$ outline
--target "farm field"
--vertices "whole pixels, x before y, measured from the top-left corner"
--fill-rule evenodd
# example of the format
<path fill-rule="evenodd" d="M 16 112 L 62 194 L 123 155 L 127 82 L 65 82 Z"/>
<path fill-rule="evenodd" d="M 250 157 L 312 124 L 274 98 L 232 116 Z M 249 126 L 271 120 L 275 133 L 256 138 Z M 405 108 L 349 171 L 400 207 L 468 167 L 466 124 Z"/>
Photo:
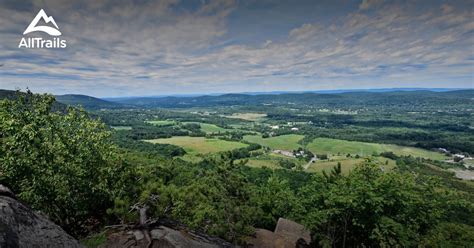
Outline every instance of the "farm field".
<path fill-rule="evenodd" d="M 361 156 L 369 156 L 373 154 L 379 154 L 382 152 L 386 152 L 391 151 L 397 155 L 402 156 L 406 156 L 410 155 L 416 157 L 420 157 L 432 159 L 437 160 L 445 160 L 447 157 L 443 154 L 418 148 L 401 146 L 388 144 L 371 143 L 342 140 L 337 139 L 321 138 L 317 138 L 307 145 L 307 149 L 317 154 L 325 153 L 330 154 L 336 154 L 338 153 L 345 154 L 349 153 L 354 155 L 357 154 Z"/>
<path fill-rule="evenodd" d="M 302 135 L 291 134 L 289 135 L 284 135 L 273 137 L 267 138 L 263 138 L 259 135 L 248 135 L 244 136 L 244 140 L 252 143 L 256 143 L 270 148 L 273 149 L 287 150 L 290 151 L 297 149 L 302 146 L 297 142 L 304 138 L 304 136 Z"/>
<path fill-rule="evenodd" d="M 309 172 L 320 172 L 324 171 L 329 172 L 336 166 L 337 166 L 338 161 L 341 165 L 342 173 L 346 175 L 353 169 L 354 169 L 356 165 L 361 163 L 365 161 L 365 158 L 343 158 L 341 155 L 340 158 L 336 157 L 332 158 L 328 161 L 317 161 L 311 165 L 309 167 L 306 171 Z M 396 167 L 396 161 L 387 158 L 381 157 L 370 157 L 370 159 L 379 163 L 380 163 L 384 170 L 390 170 Z"/>
<path fill-rule="evenodd" d="M 280 161 L 289 161 L 295 164 L 296 165 L 304 165 L 306 162 L 299 160 L 295 158 L 291 158 L 286 156 L 272 153 L 267 154 L 261 155 L 257 157 L 253 157 L 249 158 L 247 164 L 245 165 L 252 167 L 259 167 L 257 168 L 266 167 L 272 169 L 281 169 L 283 168 L 279 165 Z M 237 161 L 242 161 L 243 159 L 239 160 Z"/>
<path fill-rule="evenodd" d="M 115 130 L 132 130 L 132 127 L 130 126 L 111 126 L 109 127 Z"/>
<path fill-rule="evenodd" d="M 246 164 L 246 165 L 250 167 L 260 168 L 267 167 L 265 168 L 276 169 L 280 169 L 281 167 L 279 166 L 277 161 L 271 159 L 255 158 L 250 158 Z"/>
<path fill-rule="evenodd" d="M 172 120 L 156 120 L 152 121 L 144 121 L 147 123 L 157 126 L 165 126 L 174 125 L 176 122 Z"/>
<path fill-rule="evenodd" d="M 175 145 L 182 147 L 188 154 L 192 155 L 213 153 L 232 150 L 234 149 L 246 147 L 247 145 L 239 142 L 235 142 L 216 139 L 210 139 L 203 137 L 175 136 L 177 137 L 159 139 L 145 140 L 144 141 L 152 143 L 166 144 L 170 144 Z"/>
<path fill-rule="evenodd" d="M 267 116 L 266 114 L 256 113 L 235 113 L 235 114 L 223 116 L 224 117 L 229 118 L 246 120 L 251 121 L 260 121 L 266 118 Z"/>
<path fill-rule="evenodd" d="M 199 124 L 201 128 L 202 131 L 206 133 L 215 133 L 224 132 L 228 132 L 237 131 L 234 129 L 229 129 L 223 128 L 213 124 L 204 123 L 196 122 L 184 122 L 184 124 L 191 124 L 189 123 L 195 124 Z"/>

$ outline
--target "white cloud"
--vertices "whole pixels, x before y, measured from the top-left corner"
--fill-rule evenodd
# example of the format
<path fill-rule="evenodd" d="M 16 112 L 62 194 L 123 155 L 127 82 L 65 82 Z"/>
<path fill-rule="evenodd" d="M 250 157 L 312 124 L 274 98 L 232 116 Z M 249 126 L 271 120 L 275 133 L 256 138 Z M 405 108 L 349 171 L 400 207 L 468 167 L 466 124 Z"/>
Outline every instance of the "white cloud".
<path fill-rule="evenodd" d="M 210 1 L 194 9 L 180 9 L 176 0 L 145 3 L 141 5 L 132 5 L 124 1 L 85 1 L 81 9 L 72 8 L 71 3 L 59 0 L 46 2 L 59 25 L 70 46 L 65 51 L 49 50 L 20 50 L 16 48 L 18 38 L 35 13 L 0 8 L 0 23 L 7 23 L 0 28 L 0 62 L 5 64 L 0 70 L 0 88 L 29 85 L 33 89 L 42 90 L 49 89 L 59 92 L 79 92 L 98 95 L 126 94 L 131 95 L 189 92 L 210 92 L 290 89 L 297 90 L 337 87 L 352 88 L 363 87 L 393 87 L 393 83 L 401 84 L 413 82 L 425 86 L 463 76 L 463 80 L 455 81 L 458 87 L 466 84 L 466 77 L 472 74 L 472 49 L 474 25 L 468 9 L 434 6 L 419 13 L 412 5 L 396 5 L 364 1 L 360 9 L 365 9 L 374 4 L 379 4 L 371 13 L 356 10 L 343 16 L 333 17 L 330 23 L 308 22 L 289 30 L 286 39 L 273 39 L 270 35 L 266 41 L 255 45 L 235 43 L 224 43 L 220 40 L 229 32 L 227 22 L 237 5 L 232 1 Z M 40 2 L 34 2 L 36 9 L 41 6 Z"/>

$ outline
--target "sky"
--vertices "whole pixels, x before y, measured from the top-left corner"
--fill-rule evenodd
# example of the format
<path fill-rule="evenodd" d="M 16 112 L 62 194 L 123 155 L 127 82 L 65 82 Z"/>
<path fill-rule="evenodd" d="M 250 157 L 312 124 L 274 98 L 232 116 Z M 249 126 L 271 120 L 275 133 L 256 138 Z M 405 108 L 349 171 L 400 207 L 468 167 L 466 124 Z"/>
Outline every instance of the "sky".
<path fill-rule="evenodd" d="M 310 0 L 306 1 L 252 0 L 165 0 L 161 1 L 89 0 L 0 0 L 0 89 L 29 89 L 35 92 L 46 92 L 56 94 L 84 94 L 101 97 L 242 92 L 327 90 L 332 89 L 398 88 L 474 88 L 474 1 L 407 0 L 403 1 L 373 0 Z M 41 8 L 54 18 L 62 34 L 59 38 L 67 41 L 67 47 L 54 49 L 17 47 L 21 39 L 31 37 L 55 38 L 41 32 L 22 34 Z"/>

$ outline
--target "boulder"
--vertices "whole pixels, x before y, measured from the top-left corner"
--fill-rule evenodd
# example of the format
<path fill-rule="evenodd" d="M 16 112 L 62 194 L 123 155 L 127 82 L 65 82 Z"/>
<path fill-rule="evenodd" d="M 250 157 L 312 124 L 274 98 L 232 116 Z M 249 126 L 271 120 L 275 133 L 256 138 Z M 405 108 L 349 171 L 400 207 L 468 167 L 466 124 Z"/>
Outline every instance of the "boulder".
<path fill-rule="evenodd" d="M 290 220 L 280 218 L 278 222 L 274 232 L 268 230 L 262 229 L 256 229 L 254 237 L 252 237 L 247 241 L 251 246 L 261 248 L 302 248 L 309 247 L 311 240 L 310 232 L 302 225 Z"/>
<path fill-rule="evenodd" d="M 286 240 L 293 244 L 296 244 L 299 239 L 303 239 L 308 245 L 311 241 L 311 235 L 309 230 L 308 230 L 302 225 L 293 221 L 287 219 L 279 218 L 277 225 L 275 229 L 275 234 L 282 237 Z"/>
<path fill-rule="evenodd" d="M 36 213 L 28 207 L 16 200 L 12 192 L 2 185 L 0 185 L 0 247 L 10 248 L 35 247 L 72 247 L 82 247 L 79 242 L 69 235 L 57 225 L 43 216 Z"/>

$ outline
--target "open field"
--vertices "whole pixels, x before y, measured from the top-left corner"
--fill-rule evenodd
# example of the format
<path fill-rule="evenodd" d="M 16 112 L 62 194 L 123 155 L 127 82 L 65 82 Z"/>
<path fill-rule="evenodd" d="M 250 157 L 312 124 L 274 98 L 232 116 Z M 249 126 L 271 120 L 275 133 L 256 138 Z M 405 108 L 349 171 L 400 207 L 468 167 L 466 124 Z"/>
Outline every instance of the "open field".
<path fill-rule="evenodd" d="M 260 168 L 261 167 L 266 167 L 272 169 L 280 169 L 283 167 L 280 167 L 279 162 L 283 160 L 289 161 L 294 163 L 297 165 L 301 165 L 305 164 L 305 162 L 297 159 L 295 158 L 290 158 L 286 156 L 277 154 L 270 153 L 268 154 L 261 155 L 257 157 L 252 157 L 248 159 L 247 166 Z"/>
<path fill-rule="evenodd" d="M 155 120 L 153 121 L 146 121 L 146 123 L 152 124 L 158 126 L 165 126 L 174 125 L 176 122 L 172 120 Z"/>
<path fill-rule="evenodd" d="M 447 158 L 446 156 L 440 153 L 430 151 L 418 148 L 401 146 L 388 144 L 384 144 L 361 142 L 341 140 L 337 139 L 321 138 L 315 138 L 307 147 L 311 152 L 318 154 L 324 153 L 331 154 L 336 154 L 338 153 L 345 154 L 349 153 L 353 155 L 357 154 L 361 156 L 369 156 L 375 153 L 379 154 L 382 152 L 392 151 L 394 153 L 401 156 L 405 156 L 410 155 L 415 157 L 419 157 L 428 158 L 436 160 L 443 160 Z"/>
<path fill-rule="evenodd" d="M 248 135 L 244 136 L 244 140 L 245 140 L 252 143 L 257 143 L 263 146 L 269 147 L 272 149 L 277 149 L 291 151 L 297 149 L 302 146 L 296 142 L 300 140 L 305 136 L 301 135 L 289 134 L 291 135 L 284 135 L 273 137 L 267 138 L 263 138 L 259 135 Z"/>
<path fill-rule="evenodd" d="M 130 126 L 109 126 L 113 129 L 118 130 L 132 130 L 132 127 Z"/>
<path fill-rule="evenodd" d="M 204 123 L 196 122 L 184 122 L 184 124 L 192 123 L 195 124 L 199 124 L 201 128 L 202 131 L 206 133 L 215 133 L 224 132 L 228 132 L 237 131 L 234 129 L 229 129 L 223 128 L 213 124 Z"/>
<path fill-rule="evenodd" d="M 317 161 L 310 166 L 307 170 L 309 172 L 321 172 L 323 171 L 330 172 L 333 167 L 337 166 L 337 163 L 340 162 L 341 164 L 342 173 L 347 175 L 352 169 L 354 169 L 357 164 L 364 162 L 365 158 L 361 158 L 357 159 L 353 158 L 338 158 L 332 159 L 332 158 L 328 161 Z M 393 169 L 396 165 L 395 161 L 387 158 L 381 157 L 369 157 L 373 160 L 376 161 L 381 164 L 381 165 L 384 170 L 389 170 Z M 388 164 L 385 163 L 388 161 Z"/>
<path fill-rule="evenodd" d="M 226 151 L 244 147 L 248 145 L 238 142 L 227 141 L 216 139 L 210 139 L 202 137 L 176 136 L 177 137 L 148 140 L 144 140 L 147 142 L 154 143 L 167 144 L 171 144 L 183 147 L 187 153 L 191 155 L 200 154 L 205 154 Z"/>
<path fill-rule="evenodd" d="M 228 115 L 224 116 L 224 117 L 236 119 L 241 119 L 251 121 L 259 121 L 264 119 L 268 116 L 266 114 L 256 113 L 234 113 L 236 114 Z"/>
<path fill-rule="evenodd" d="M 278 161 L 273 160 L 269 159 L 262 159 L 250 158 L 247 163 L 246 165 L 250 167 L 254 167 L 259 168 L 266 167 L 272 169 L 278 169 L 282 168 L 278 165 Z"/>

